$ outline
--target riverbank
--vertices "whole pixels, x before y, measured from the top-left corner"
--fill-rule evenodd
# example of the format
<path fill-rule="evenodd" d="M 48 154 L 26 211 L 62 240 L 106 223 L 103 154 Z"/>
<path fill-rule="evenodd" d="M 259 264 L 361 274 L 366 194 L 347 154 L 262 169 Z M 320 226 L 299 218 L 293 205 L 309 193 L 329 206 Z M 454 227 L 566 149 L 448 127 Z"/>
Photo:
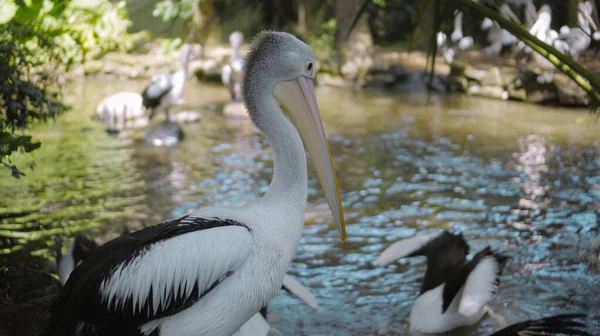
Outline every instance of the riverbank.
<path fill-rule="evenodd" d="M 435 78 L 431 85 L 433 89 L 440 92 L 461 93 L 495 99 L 520 101 L 528 103 L 560 106 L 583 107 L 589 106 L 590 99 L 587 93 L 559 71 L 553 77 L 531 65 L 519 69 L 515 60 L 503 60 L 496 65 L 492 57 L 482 57 L 477 50 L 462 54 L 461 60 L 449 65 L 439 55 L 436 59 Z M 386 90 L 400 87 L 414 79 L 428 82 L 427 53 L 423 51 L 410 51 L 388 47 L 376 47 L 365 76 L 361 80 L 344 78 L 337 71 L 322 67 L 317 79 L 319 85 L 338 87 L 380 89 Z M 179 66 L 179 55 L 177 49 L 167 53 L 156 51 L 151 47 L 146 47 L 147 53 L 130 53 L 112 52 L 97 60 L 91 60 L 81 65 L 74 66 L 70 74 L 75 77 L 100 77 L 112 79 L 149 79 L 156 74 L 176 71 Z M 202 55 L 190 63 L 190 70 L 198 80 L 209 82 L 221 82 L 221 67 L 229 61 L 230 47 L 219 45 L 192 45 L 196 55 Z M 583 65 L 600 74 L 600 62 L 588 56 L 588 60 Z M 319 54 L 323 60 L 333 55 Z M 544 82 L 539 79 L 549 77 L 548 81 Z"/>

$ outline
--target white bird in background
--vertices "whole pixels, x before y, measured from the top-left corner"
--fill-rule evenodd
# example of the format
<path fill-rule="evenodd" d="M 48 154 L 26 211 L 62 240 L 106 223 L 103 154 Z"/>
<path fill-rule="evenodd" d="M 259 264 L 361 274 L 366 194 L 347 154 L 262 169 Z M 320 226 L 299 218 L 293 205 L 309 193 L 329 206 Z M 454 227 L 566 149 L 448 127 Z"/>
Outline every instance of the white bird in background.
<path fill-rule="evenodd" d="M 586 50 L 590 47 L 593 38 L 596 39 L 597 35 L 592 34 L 599 29 L 592 17 L 593 9 L 593 5 L 591 1 L 588 1 L 583 3 L 579 3 L 577 17 L 579 27 L 571 29 L 566 26 L 561 27 L 561 33 L 559 37 L 560 39 L 565 41 L 568 46 L 568 52 L 573 59 L 579 59 L 582 52 Z"/>
<path fill-rule="evenodd" d="M 485 31 L 489 29 L 488 36 L 488 40 L 492 43 L 487 47 L 479 51 L 484 54 L 494 55 L 497 63 L 500 61 L 499 57 L 507 50 L 509 50 L 518 40 L 515 36 L 500 27 L 498 23 L 488 18 L 487 18 L 482 21 L 481 29 Z M 520 24 L 520 20 L 507 4 L 505 3 L 500 6 L 499 11 L 502 16 L 508 19 Z"/>
<path fill-rule="evenodd" d="M 110 133 L 115 133 L 126 128 L 134 128 L 143 127 L 148 124 L 147 120 L 144 115 L 145 110 L 142 104 L 142 97 L 139 93 L 133 92 L 127 92 L 119 92 L 102 100 L 97 107 L 95 115 L 95 119 L 102 121 L 107 129 Z"/>
<path fill-rule="evenodd" d="M 244 59 L 240 54 L 240 49 L 244 40 L 243 34 L 238 31 L 231 33 L 229 39 L 232 50 L 232 53 L 228 64 L 225 64 L 222 68 L 221 76 L 223 85 L 229 88 L 231 95 L 232 101 L 240 102 L 242 98 L 241 95 L 241 77 Z"/>
<path fill-rule="evenodd" d="M 269 325 L 267 321 L 267 305 L 261 311 L 253 316 L 249 321 L 244 324 L 240 330 L 231 336 L 254 336 L 281 335 L 281 332 Z M 318 308 L 317 300 L 310 292 L 310 291 L 290 276 L 286 274 L 284 277 L 282 288 L 283 289 L 296 296 L 314 310 Z"/>
<path fill-rule="evenodd" d="M 346 235 L 340 194 L 312 83 L 316 73 L 314 53 L 310 47 L 292 35 L 278 32 L 266 32 L 258 35 L 246 60 L 243 79 L 244 100 L 252 121 L 266 136 L 272 146 L 274 160 L 273 179 L 265 195 L 240 207 L 207 207 L 190 214 L 148 227 L 107 242 L 75 268 L 53 307 L 51 320 L 45 335 L 129 335 L 230 336 L 271 300 L 281 288 L 284 277 L 301 238 L 304 223 L 308 181 L 305 145 L 313 161 L 335 221 L 344 239 Z"/>
<path fill-rule="evenodd" d="M 456 11 L 454 21 L 454 29 L 450 37 L 450 41 L 447 40 L 447 36 L 442 32 L 438 32 L 437 37 L 437 43 L 442 52 L 445 61 L 450 65 L 458 55 L 472 47 L 474 42 L 472 36 L 463 36 L 462 26 L 463 12 L 460 11 Z"/>
<path fill-rule="evenodd" d="M 470 248 L 461 235 L 455 235 L 446 231 L 400 240 L 391 245 L 380 254 L 378 261 L 380 265 L 387 265 L 401 258 L 419 256 L 427 256 L 427 268 L 421 291 L 411 310 L 409 321 L 410 332 L 427 333 L 442 333 L 464 326 L 472 325 L 480 321 L 486 312 L 498 320 L 504 320 L 492 311 L 487 305 L 496 293 L 499 283 L 499 279 L 508 258 L 493 251 L 487 247 L 476 253 L 470 261 L 465 260 Z M 552 335 L 558 334 L 586 336 L 592 336 L 585 331 L 586 324 L 577 320 L 585 319 L 585 315 L 575 314 L 562 314 L 535 320 L 529 320 L 511 325 L 490 335 L 497 336 Z"/>
<path fill-rule="evenodd" d="M 149 119 L 151 120 L 154 116 L 165 111 L 167 122 L 169 119 L 169 110 L 171 106 L 177 104 L 184 92 L 189 70 L 189 63 L 193 57 L 193 53 L 190 44 L 183 44 L 180 50 L 181 69 L 175 73 L 158 75 L 153 77 L 150 85 L 145 88 L 142 94 L 143 99 L 142 104 L 146 109 L 150 109 Z"/>
<path fill-rule="evenodd" d="M 446 231 L 407 239 L 394 243 L 380 254 L 378 261 L 381 265 L 387 265 L 401 258 L 415 256 L 427 256 L 427 268 L 421 291 L 411 310 L 410 317 L 410 330 L 415 332 L 434 333 L 446 332 L 462 326 L 467 326 L 475 324 L 485 315 L 487 304 L 496 293 L 501 273 L 508 258 L 493 251 L 488 247 L 478 252 L 470 261 L 465 260 L 470 248 L 461 235 L 455 235 Z"/>

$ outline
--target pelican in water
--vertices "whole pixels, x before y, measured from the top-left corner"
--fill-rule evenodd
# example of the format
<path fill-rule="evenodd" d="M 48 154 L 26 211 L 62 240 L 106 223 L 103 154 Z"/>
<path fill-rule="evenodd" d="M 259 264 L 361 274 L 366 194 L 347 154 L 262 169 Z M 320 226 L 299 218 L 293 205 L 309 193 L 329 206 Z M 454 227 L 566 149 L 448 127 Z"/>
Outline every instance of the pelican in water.
<path fill-rule="evenodd" d="M 233 101 L 237 102 L 241 102 L 241 74 L 244 60 L 240 53 L 240 49 L 244 40 L 243 34 L 237 30 L 230 35 L 229 39 L 232 50 L 229 63 L 224 65 L 221 72 L 222 82 L 226 87 L 228 87 Z"/>
<path fill-rule="evenodd" d="M 272 144 L 274 158 L 273 179 L 265 195 L 240 207 L 210 207 L 121 236 L 102 245 L 73 271 L 54 305 L 46 335 L 179 335 L 230 336 L 272 299 L 282 286 L 284 276 L 301 238 L 304 222 L 308 183 L 305 145 L 312 159 L 335 222 L 344 240 L 346 233 L 339 189 L 312 82 L 316 73 L 314 53 L 310 47 L 292 35 L 280 32 L 265 32 L 258 35 L 246 60 L 243 79 L 244 100 L 251 119 Z"/>
<path fill-rule="evenodd" d="M 190 44 L 183 44 L 180 50 L 181 69 L 175 73 L 158 75 L 153 77 L 151 83 L 144 90 L 142 94 L 142 104 L 145 109 L 150 109 L 149 119 L 151 120 L 154 116 L 165 111 L 167 121 L 169 121 L 169 111 L 172 105 L 177 104 L 183 94 L 189 70 L 189 63 L 193 57 L 193 53 Z"/>
<path fill-rule="evenodd" d="M 427 333 L 440 333 L 449 331 L 462 326 L 467 326 L 475 324 L 486 314 L 487 304 L 496 293 L 501 273 L 508 258 L 493 251 L 488 247 L 475 254 L 471 261 L 467 261 L 466 257 L 469 252 L 469 246 L 461 235 L 455 235 L 446 231 L 406 239 L 395 243 L 382 252 L 378 259 L 379 264 L 387 265 L 400 258 L 416 256 L 427 256 L 427 268 L 421 291 L 411 310 L 409 323 L 411 331 Z"/>
<path fill-rule="evenodd" d="M 421 291 L 412 308 L 409 319 L 410 331 L 421 333 L 443 333 L 460 327 L 474 325 L 487 313 L 496 319 L 503 322 L 503 318 L 495 314 L 487 305 L 496 293 L 499 283 L 499 279 L 508 258 L 492 250 L 489 246 L 476 253 L 470 261 L 465 260 L 470 248 L 461 234 L 457 235 L 443 231 L 398 241 L 384 250 L 378 258 L 378 264 L 387 265 L 401 258 L 419 256 L 427 256 L 427 268 Z M 559 333 L 570 335 L 590 335 L 584 331 L 585 324 L 574 320 L 585 318 L 584 315 L 569 314 L 552 316 L 537 320 L 530 320 L 513 324 L 489 336 L 545 335 Z"/>
<path fill-rule="evenodd" d="M 599 29 L 592 17 L 593 5 L 591 1 L 578 4 L 578 8 L 577 19 L 579 27 L 571 29 L 565 26 L 561 27 L 561 33 L 559 37 L 562 41 L 563 39 L 569 47 L 569 54 L 574 59 L 579 59 L 582 52 L 589 48 L 592 42 L 592 39 L 597 39 L 599 34 L 592 34 Z"/>
<path fill-rule="evenodd" d="M 241 329 L 232 336 L 268 336 L 283 335 L 277 329 L 270 327 L 267 321 L 267 306 L 265 306 L 247 322 L 242 327 Z M 284 277 L 282 288 L 283 289 L 299 298 L 302 302 L 306 304 L 314 310 L 318 309 L 318 304 L 316 299 L 310 291 L 290 276 L 286 274 Z"/>

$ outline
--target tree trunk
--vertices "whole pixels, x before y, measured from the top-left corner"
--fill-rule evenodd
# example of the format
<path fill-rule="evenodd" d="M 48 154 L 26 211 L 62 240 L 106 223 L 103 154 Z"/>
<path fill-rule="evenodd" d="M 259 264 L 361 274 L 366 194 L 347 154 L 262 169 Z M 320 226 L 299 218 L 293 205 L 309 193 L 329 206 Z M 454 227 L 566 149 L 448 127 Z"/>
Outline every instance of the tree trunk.
<path fill-rule="evenodd" d="M 298 0 L 298 32 L 302 34 L 306 33 L 306 24 L 307 24 L 306 20 L 307 0 Z"/>
<path fill-rule="evenodd" d="M 571 27 L 576 27 L 578 23 L 577 17 L 578 11 L 578 5 L 580 1 L 581 0 L 569 0 L 568 19 L 569 19 L 568 26 Z"/>
<path fill-rule="evenodd" d="M 351 35 L 347 35 L 365 0 L 336 0 L 336 54 L 341 72 L 344 78 L 352 80 L 356 84 L 362 84 L 370 67 L 372 66 L 373 42 L 367 22 L 367 15 L 363 13 L 350 34 Z"/>

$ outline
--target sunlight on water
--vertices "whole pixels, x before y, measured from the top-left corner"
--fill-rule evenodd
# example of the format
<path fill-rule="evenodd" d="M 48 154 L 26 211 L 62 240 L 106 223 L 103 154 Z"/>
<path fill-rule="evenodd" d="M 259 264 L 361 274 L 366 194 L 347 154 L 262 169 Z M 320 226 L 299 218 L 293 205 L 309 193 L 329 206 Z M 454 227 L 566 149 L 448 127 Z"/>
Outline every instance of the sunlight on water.
<path fill-rule="evenodd" d="M 389 335 L 402 334 L 426 267 L 422 258 L 403 260 L 384 268 L 374 264 L 379 253 L 394 241 L 442 228 L 464 233 L 473 253 L 489 244 L 512 257 L 503 275 L 498 296 L 490 305 L 510 322 L 564 312 L 587 312 L 595 332 L 600 332 L 599 271 L 580 256 L 598 229 L 600 201 L 600 147 L 597 124 L 585 112 L 457 96 L 365 92 L 357 93 L 322 87 L 317 92 L 336 167 L 348 222 L 348 241 L 342 243 L 311 165 L 305 233 L 289 272 L 313 292 L 319 301 L 318 313 L 283 292 L 270 303 L 270 322 L 286 334 L 301 335 Z M 35 134 L 44 144 L 34 157 L 36 168 L 20 181 L 4 177 L 0 182 L 0 232 L 12 231 L 12 239 L 0 238 L 2 253 L 22 249 L 47 258 L 52 256 L 54 236 L 83 230 L 103 241 L 125 227 L 137 228 L 189 212 L 208 204 L 240 205 L 265 193 L 272 173 L 271 151 L 266 141 L 247 120 L 229 120 L 218 111 L 229 94 L 221 87 L 191 84 L 186 93 L 183 109 L 203 112 L 201 123 L 185 126 L 186 140 L 174 148 L 153 148 L 138 141 L 108 135 L 90 118 L 98 100 L 121 89 L 140 91 L 145 83 L 88 81 L 74 85 L 74 111 L 58 119 L 55 123 L 37 128 Z M 479 335 L 501 327 L 487 316 L 480 325 L 450 335 Z M 27 165 L 31 158 L 16 158 L 17 163 Z"/>

